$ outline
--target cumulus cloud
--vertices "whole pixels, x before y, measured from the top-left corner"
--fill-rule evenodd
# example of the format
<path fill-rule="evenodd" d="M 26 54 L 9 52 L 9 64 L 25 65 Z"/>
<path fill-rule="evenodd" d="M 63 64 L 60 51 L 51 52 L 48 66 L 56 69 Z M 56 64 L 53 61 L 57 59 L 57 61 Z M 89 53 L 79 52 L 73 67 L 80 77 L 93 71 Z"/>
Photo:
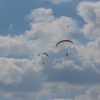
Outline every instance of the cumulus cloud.
<path fill-rule="evenodd" d="M 43 85 L 45 84 L 45 80 L 47 76 L 44 76 L 43 70 L 46 68 L 42 66 L 41 63 L 44 59 L 45 63 L 45 66 L 49 61 L 49 59 L 47 59 L 48 61 L 46 64 L 45 56 L 43 59 L 42 56 L 38 57 L 37 55 L 42 52 L 48 52 L 48 53 L 54 49 L 55 47 L 55 43 L 59 41 L 62 37 L 62 40 L 66 35 L 69 39 L 70 38 L 70 34 L 75 34 L 75 31 L 77 31 L 78 25 L 77 26 L 77 21 L 72 19 L 72 18 L 62 16 L 61 18 L 57 18 L 53 16 L 53 12 L 52 9 L 39 8 L 34 10 L 28 15 L 25 17 L 32 20 L 31 25 L 30 23 L 31 29 L 26 31 L 24 31 L 26 32 L 20 35 L 16 35 L 12 37 L 10 36 L 0 36 L 0 57 L 1 55 L 0 61 L 1 65 L 0 66 L 1 71 L 0 76 L 0 85 L 3 87 L 0 89 L 0 93 L 8 98 L 8 97 L 11 98 L 25 99 L 30 98 L 30 100 L 34 98 L 35 100 L 44 95 L 48 97 L 48 93 L 47 95 L 44 94 L 47 89 L 47 86 Z M 72 27 L 67 28 L 67 25 L 69 25 Z M 37 18 L 37 16 L 42 16 Z M 9 90 L 9 94 L 8 92 Z"/>
<path fill-rule="evenodd" d="M 30 52 L 32 56 L 32 51 L 29 49 L 32 49 L 32 44 L 31 46 L 32 43 L 24 39 L 16 37 L 6 36 L 0 36 L 0 43 L 1 41 L 0 48 L 0 56 L 7 56 L 5 57 L 10 56 L 14 55 L 12 56 L 16 55 L 19 56 L 17 55 L 22 56 L 22 55 L 28 57 L 29 53 Z"/>
<path fill-rule="evenodd" d="M 0 93 L 3 95 L 10 98 L 25 99 L 23 100 L 30 98 L 30 100 L 34 98 L 34 100 L 40 100 L 41 97 L 49 98 L 55 100 L 73 100 L 70 98 L 65 99 L 61 98 L 62 99 L 55 97 L 58 95 L 65 92 L 68 94 L 75 94 L 77 91 L 77 94 L 85 88 L 86 94 L 82 94 L 79 95 L 81 96 L 74 96 L 75 100 L 79 100 L 79 98 L 81 98 L 85 99 L 88 95 L 92 94 L 92 89 L 89 85 L 99 84 L 100 82 L 99 78 L 100 76 L 100 70 L 99 66 L 100 64 L 99 60 L 100 56 L 99 50 L 100 52 L 100 38 L 97 36 L 95 37 L 96 39 L 87 43 L 86 46 L 83 45 L 73 38 L 71 36 L 76 33 L 80 31 L 77 21 L 69 17 L 65 16 L 61 16 L 60 18 L 56 18 L 53 14 L 53 13 L 52 9 L 38 8 L 39 9 L 32 10 L 30 14 L 25 17 L 27 19 L 31 20 L 30 26 L 30 30 L 25 31 L 22 35 L 14 36 L 15 37 L 7 36 L 0 36 L 0 57 L 1 55 L 0 62 L 0 86 L 1 84 Z M 89 9 L 97 9 L 95 5 L 92 7 L 88 8 L 87 5 L 88 3 L 88 6 L 93 5 L 92 2 L 83 2 L 78 5 L 78 12 L 83 18 L 87 22 L 86 25 L 88 25 L 88 23 L 93 23 L 93 19 L 95 19 L 95 17 L 88 16 L 85 11 Z M 63 39 L 70 39 L 75 43 L 73 44 L 66 44 L 68 43 L 61 44 L 56 48 L 55 46 L 58 41 L 62 40 Z M 47 52 L 50 56 L 49 58 L 41 56 L 38 57 L 38 54 L 43 52 Z M 88 9 L 84 9 L 83 13 L 79 12 L 84 8 L 85 4 Z M 99 95 L 97 93 L 96 98 L 99 98 Z M 46 62 L 44 63 L 46 64 L 42 65 L 42 61 Z M 93 10 L 89 10 L 90 13 L 94 11 Z M 67 53 L 70 55 L 66 56 L 66 54 Z M 88 30 L 85 32 L 89 33 Z M 86 96 L 84 98 L 83 97 L 84 95 Z M 69 25 L 68 29 L 67 25 Z M 84 29 L 83 27 L 82 32 Z M 97 25 L 97 23 L 94 24 Z"/>
<path fill-rule="evenodd" d="M 88 37 L 88 38 L 93 40 L 100 36 L 99 31 L 100 33 L 100 2 L 99 1 L 97 2 L 89 2 L 91 1 L 87 2 L 85 1 L 80 3 L 79 3 L 77 7 L 78 13 L 83 19 L 86 23 L 81 31 L 82 31 L 84 35 Z"/>
<path fill-rule="evenodd" d="M 34 10 L 33 11 L 32 9 L 31 14 L 28 15 L 24 18 L 26 19 L 33 20 L 31 21 L 38 22 L 43 22 L 48 21 L 46 22 L 54 20 L 54 16 L 51 14 L 53 13 L 52 9 L 39 8 Z"/>
<path fill-rule="evenodd" d="M 27 96 L 29 99 L 29 94 L 31 99 L 31 95 L 33 99 L 33 97 L 35 98 L 36 96 L 32 96 L 32 95 L 37 94 L 34 92 L 40 91 L 42 88 L 42 83 L 44 79 L 41 74 L 41 72 L 43 68 L 41 65 L 37 64 L 36 63 L 34 60 L 22 59 L 4 58 L 0 58 L 0 84 L 1 88 L 0 89 L 0 93 L 8 98 L 22 98 L 23 96 L 26 97 L 22 99 L 27 99 Z"/>
<path fill-rule="evenodd" d="M 39 8 L 39 9 L 34 10 L 37 11 L 38 11 L 38 14 L 36 14 L 35 15 L 37 17 L 38 17 L 38 20 L 40 21 L 36 23 L 32 23 L 30 24 L 31 26 L 31 30 L 25 32 L 26 36 L 29 37 L 34 38 L 34 37 L 41 41 L 45 41 L 46 44 L 50 43 L 54 44 L 57 40 L 57 43 L 60 39 L 58 38 L 62 38 L 66 37 L 70 38 L 70 34 L 72 33 L 73 35 L 78 29 L 78 24 L 76 20 L 74 20 L 71 18 L 63 16 L 59 18 L 54 17 L 52 13 L 52 10 L 50 9 Z M 31 14 L 27 15 L 26 17 L 28 16 L 29 19 L 31 17 L 35 20 L 34 16 L 34 11 L 32 11 Z M 48 19 L 50 18 L 45 16 L 47 16 L 47 14 L 45 15 L 44 13 L 47 13 L 48 11 L 48 15 L 51 16 L 53 16 L 53 20 L 50 20 Z M 38 15 L 39 13 L 41 15 L 42 12 L 43 14 L 42 15 L 44 19 L 45 21 L 42 21 L 41 23 L 41 17 L 39 17 L 38 16 L 40 15 Z M 67 29 L 68 24 L 70 26 L 72 26 L 68 28 L 70 29 Z M 45 20 L 49 20 L 49 23 L 48 21 Z"/>
<path fill-rule="evenodd" d="M 25 17 L 31 20 L 33 21 L 30 23 L 31 29 L 26 31 L 21 35 L 17 35 L 12 37 L 10 36 L 0 36 L 0 57 L 1 55 L 0 61 L 1 65 L 0 66 L 1 70 L 0 77 L 0 85 L 3 87 L 0 89 L 0 93 L 5 96 L 11 98 L 20 98 L 22 99 L 33 98 L 38 100 L 40 96 L 48 97 L 51 93 L 46 91 L 47 90 L 50 86 L 45 85 L 47 75 L 46 73 L 46 77 L 44 72 L 48 70 L 44 70 L 47 65 L 47 68 L 50 67 L 48 64 L 52 60 L 50 60 L 51 58 L 46 58 L 41 56 L 39 58 L 37 55 L 42 52 L 45 52 L 50 53 L 50 56 L 52 57 L 51 55 L 52 52 L 51 51 L 55 49 L 55 45 L 59 40 L 64 38 L 64 40 L 66 36 L 69 40 L 71 38 L 71 34 L 76 34 L 74 33 L 78 30 L 78 26 L 77 21 L 71 18 L 63 16 L 59 18 L 54 17 L 52 9 L 39 8 L 34 10 L 28 15 Z M 57 90 L 61 89 L 58 84 L 58 87 L 55 88 L 55 92 L 57 92 Z M 43 61 L 44 61 L 46 66 L 43 67 L 42 62 Z M 72 26 L 68 28 L 67 29 L 67 25 Z M 46 92 L 49 94 L 45 95 Z M 37 16 L 42 16 L 37 18 Z M 52 61 L 54 58 L 55 54 L 53 57 Z M 8 92 L 9 90 L 9 94 Z"/>
<path fill-rule="evenodd" d="M 44 69 L 46 71 L 43 73 L 46 73 L 48 77 L 47 80 L 47 81 L 52 82 L 64 82 L 72 84 L 98 84 L 100 83 L 99 79 L 100 75 L 99 67 L 100 63 L 99 62 L 99 58 L 100 54 L 97 49 L 93 48 L 93 46 L 89 47 L 87 46 L 92 43 L 89 43 L 86 47 L 84 46 L 76 46 L 68 47 L 71 49 L 63 49 L 59 51 L 56 55 L 52 53 L 51 55 L 53 60 L 50 61 L 49 65 L 54 67 L 52 67 L 50 68 L 49 66 Z M 69 51 L 69 56 L 66 56 L 66 51 Z M 97 43 L 99 42 L 95 42 L 93 43 Z M 93 53 L 94 51 L 94 55 Z M 52 63 L 53 61 L 53 65 Z"/>

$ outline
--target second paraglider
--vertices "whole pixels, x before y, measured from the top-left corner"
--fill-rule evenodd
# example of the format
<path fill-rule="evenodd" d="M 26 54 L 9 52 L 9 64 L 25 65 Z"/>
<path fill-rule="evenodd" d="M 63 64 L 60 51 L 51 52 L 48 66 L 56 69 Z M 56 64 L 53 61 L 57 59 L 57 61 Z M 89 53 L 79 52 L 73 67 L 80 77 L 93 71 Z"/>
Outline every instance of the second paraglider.
<path fill-rule="evenodd" d="M 43 54 L 49 57 L 50 56 L 46 53 L 42 53 L 38 54 L 38 58 L 41 54 Z M 43 63 L 44 65 L 44 62 Z"/>

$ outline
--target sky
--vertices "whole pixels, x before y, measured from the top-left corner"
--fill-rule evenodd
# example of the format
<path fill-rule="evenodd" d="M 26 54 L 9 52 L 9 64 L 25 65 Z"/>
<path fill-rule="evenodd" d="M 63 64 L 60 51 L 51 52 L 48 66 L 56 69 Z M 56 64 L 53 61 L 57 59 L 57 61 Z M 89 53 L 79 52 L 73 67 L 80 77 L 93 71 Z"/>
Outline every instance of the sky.
<path fill-rule="evenodd" d="M 100 0 L 26 0 L 28 1 L 22 0 L 0 0 L 0 100 L 100 100 L 100 32 Z M 73 44 L 67 42 L 59 44 L 56 48 L 56 44 L 60 41 L 65 39 L 73 41 Z M 49 57 L 44 54 L 40 53 L 48 53 Z M 37 55 L 40 54 L 40 56 Z M 65 55 L 68 54 L 68 56 Z"/>

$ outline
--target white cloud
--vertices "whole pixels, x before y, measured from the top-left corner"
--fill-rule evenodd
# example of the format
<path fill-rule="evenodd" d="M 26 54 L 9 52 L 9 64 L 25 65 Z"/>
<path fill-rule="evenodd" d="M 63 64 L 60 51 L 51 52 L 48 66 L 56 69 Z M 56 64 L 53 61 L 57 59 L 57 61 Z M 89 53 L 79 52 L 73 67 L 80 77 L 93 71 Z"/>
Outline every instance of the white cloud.
<path fill-rule="evenodd" d="M 32 20 L 31 24 L 31 29 L 27 31 L 21 35 L 17 36 L 17 35 L 13 37 L 9 36 L 0 36 L 0 50 L 1 62 L 2 66 L 0 66 L 2 70 L 0 71 L 2 71 L 0 75 L 1 76 L 0 81 L 1 79 L 1 83 L 0 83 L 2 87 L 1 90 L 1 94 L 7 97 L 14 98 L 23 98 L 23 95 L 27 100 L 27 96 L 29 98 L 34 98 L 38 100 L 40 98 L 38 97 L 45 96 L 46 98 L 46 95 L 44 94 L 47 89 L 46 86 L 44 86 L 47 76 L 47 74 L 45 77 L 44 69 L 46 68 L 45 66 L 47 63 L 47 69 L 49 66 L 48 64 L 51 59 L 52 58 L 45 59 L 47 58 L 38 57 L 37 55 L 42 52 L 46 52 L 50 53 L 51 58 L 53 56 L 51 56 L 52 50 L 56 49 L 55 48 L 55 45 L 59 40 L 67 37 L 67 39 L 70 39 L 71 34 L 75 34 L 75 33 L 78 29 L 77 21 L 71 18 L 63 16 L 59 18 L 54 17 L 53 14 L 52 9 L 39 8 L 32 11 L 27 17 L 28 18 Z M 45 61 L 44 67 L 41 65 L 39 64 L 43 61 Z M 59 86 L 54 89 L 58 90 L 62 88 Z M 40 17 L 37 18 L 37 16 L 38 16 L 42 16 L 42 20 Z M 10 92 L 8 95 L 7 91 L 11 91 Z M 8 89 L 12 86 L 11 90 Z M 69 25 L 69 28 L 66 27 Z M 18 91 L 16 94 L 15 91 Z M 52 60 L 55 59 L 54 57 Z M 6 89 L 3 88 L 6 87 Z M 16 58 L 18 59 L 13 59 Z M 48 93 L 47 96 L 49 95 Z M 4 70 L 4 74 L 3 72 Z M 31 92 L 31 96 L 30 94 Z"/>
<path fill-rule="evenodd" d="M 74 20 L 71 18 L 63 16 L 59 18 L 54 17 L 52 14 L 52 10 L 50 9 L 39 8 L 39 9 L 34 10 L 28 15 L 29 19 L 30 17 L 34 19 L 34 14 L 33 15 L 34 11 L 38 11 L 39 14 L 44 16 L 42 17 L 44 18 L 42 22 L 41 21 L 41 17 L 38 17 L 38 21 L 40 22 L 35 21 L 37 22 L 35 24 L 34 22 L 30 24 L 31 26 L 31 30 L 25 32 L 26 36 L 30 38 L 35 38 L 33 37 L 37 38 L 37 39 L 39 43 L 39 39 L 41 43 L 42 40 L 42 46 L 48 44 L 46 45 L 51 46 L 53 44 L 54 47 L 55 45 L 55 43 L 59 41 L 59 40 L 67 37 L 69 39 L 72 33 L 73 35 L 78 29 L 78 24 L 76 20 Z M 53 20 L 45 21 L 49 19 L 49 17 L 46 17 L 48 16 L 43 13 L 47 13 L 49 11 L 51 12 L 48 15 L 53 17 Z M 69 28 L 66 27 L 69 25 Z M 38 16 L 38 14 L 35 15 L 36 16 Z M 45 44 L 43 43 L 44 41 L 45 43 Z"/>
<path fill-rule="evenodd" d="M 32 20 L 31 24 L 30 22 L 31 29 L 26 31 L 21 35 L 12 37 L 10 36 L 0 36 L 0 57 L 1 55 L 0 62 L 0 83 L 1 87 L 0 90 L 0 94 L 1 94 L 7 97 L 27 100 L 28 99 L 40 100 L 41 97 L 52 98 L 54 98 L 51 100 L 72 100 L 71 98 L 69 99 L 62 99 L 55 97 L 59 95 L 66 92 L 67 95 L 72 94 L 74 95 L 76 92 L 76 95 L 80 93 L 80 96 L 74 96 L 75 100 L 79 100 L 79 98 L 86 99 L 88 94 L 88 99 L 90 99 L 90 94 L 92 94 L 91 89 L 92 89 L 89 85 L 99 84 L 100 82 L 99 77 L 100 79 L 100 70 L 99 66 L 100 64 L 99 60 L 100 56 L 99 50 L 100 52 L 100 38 L 96 36 L 96 37 L 95 41 L 90 41 L 90 42 L 86 44 L 86 46 L 83 45 L 73 38 L 71 36 L 80 30 L 78 26 L 78 22 L 77 21 L 73 19 L 68 17 L 62 16 L 59 18 L 54 17 L 52 9 L 38 8 L 39 9 L 32 10 L 32 12 L 28 15 L 25 17 Z M 57 42 L 62 39 L 70 39 L 75 43 L 72 45 L 66 43 L 61 45 L 60 45 L 56 48 L 55 46 Z M 38 57 L 37 55 L 42 52 L 46 52 L 51 56 L 47 58 L 45 57 Z M 85 17 L 81 14 L 84 18 L 87 23 L 91 23 L 92 20 L 88 19 L 85 14 Z M 85 87 L 86 94 L 81 94 L 80 91 L 84 91 L 83 90 Z M 40 65 L 41 61 L 45 61 L 45 65 Z M 99 100 L 100 96 L 97 94 L 96 98 Z M 13 59 L 17 57 L 15 56 L 19 57 L 20 59 Z M 82 4 L 86 3 L 87 2 L 82 2 Z M 67 53 L 70 55 L 66 56 L 66 54 Z M 69 28 L 67 28 L 67 25 L 69 25 Z M 23 59 L 21 57 L 24 56 Z M 40 16 L 42 17 L 37 17 Z M 1 57 L 4 56 L 6 57 Z M 91 97 L 94 98 L 96 97 Z"/>
<path fill-rule="evenodd" d="M 46 22 L 54 20 L 54 16 L 52 14 L 52 9 L 39 8 L 34 10 L 33 11 L 32 9 L 31 14 L 28 15 L 24 18 L 26 19 L 33 20 L 31 21 L 38 22 Z"/>
<path fill-rule="evenodd" d="M 17 36 L 13 37 L 9 36 L 0 36 L 0 55 L 2 58 L 2 56 L 6 57 L 10 57 L 19 58 L 17 57 L 21 58 L 19 57 L 23 58 L 26 58 L 33 59 L 33 58 L 35 55 L 39 46 L 38 45 L 33 39 L 33 41 L 29 40 L 27 40 L 27 39 L 24 35 L 22 36 Z"/>
<path fill-rule="evenodd" d="M 65 2 L 69 2 L 71 0 L 48 0 L 50 1 L 54 4 L 59 4 Z"/>
<path fill-rule="evenodd" d="M 18 83 L 22 81 L 22 75 L 24 72 L 22 69 L 12 63 L 12 59 L 8 59 L 8 60 L 5 58 L 0 58 L 0 81 L 4 82 L 5 84 Z"/>
<path fill-rule="evenodd" d="M 36 61 L 31 61 L 27 59 L 14 59 L 12 58 L 8 59 L 10 58 L 5 58 L 1 57 L 0 60 L 0 81 L 1 81 L 6 84 L 8 84 L 17 83 L 15 84 L 20 83 L 23 81 L 23 75 L 27 73 L 27 70 L 33 70 L 33 72 L 38 74 L 42 69 L 42 67 L 41 66 L 37 66 L 35 62 Z"/>
<path fill-rule="evenodd" d="M 66 36 L 69 39 L 72 33 L 73 35 L 77 30 L 78 26 L 76 21 L 68 17 L 65 17 L 63 16 L 59 18 L 55 18 L 52 14 L 52 9 L 48 9 L 40 8 L 32 11 L 31 14 L 28 15 L 28 17 L 30 17 L 34 19 L 34 17 L 42 15 L 42 16 L 44 19 L 41 19 L 41 17 L 38 17 L 38 22 L 37 19 L 35 23 L 33 22 L 29 25 L 31 25 L 31 30 L 27 31 L 26 30 L 24 34 L 17 36 L 17 35 L 13 37 L 9 36 L 0 36 L 0 56 L 8 57 L 21 58 L 25 58 L 32 59 L 40 53 L 43 52 L 47 52 L 53 49 L 54 49 L 56 42 L 57 42 L 61 39 L 65 38 Z M 54 20 L 49 20 L 49 16 L 51 16 L 53 17 L 50 19 L 54 18 L 52 19 Z M 50 21 L 43 21 L 43 20 L 47 20 L 46 19 Z M 67 25 L 69 25 L 69 28 L 67 28 Z M 35 14 L 35 15 L 33 14 L 34 12 Z M 40 21 L 42 20 L 42 22 Z"/>
<path fill-rule="evenodd" d="M 86 23 L 83 28 L 82 31 L 84 35 L 88 37 L 88 38 L 93 40 L 94 39 L 95 39 L 100 36 L 99 31 L 100 33 L 100 2 L 89 2 L 91 1 L 87 2 L 86 1 L 79 3 L 77 8 L 78 12 L 78 13 L 83 19 Z"/>
<path fill-rule="evenodd" d="M 71 18 L 63 16 L 59 18 L 54 17 L 52 11 L 53 10 L 41 8 L 35 10 L 36 11 L 38 11 L 38 14 L 36 12 L 34 16 L 34 9 L 30 14 L 29 14 L 27 18 L 31 18 L 33 20 L 31 24 L 31 30 L 25 32 L 25 38 L 26 36 L 29 41 L 29 38 L 32 42 L 34 38 L 34 42 L 38 45 L 39 51 L 36 47 L 37 52 L 46 52 L 51 56 L 47 59 L 48 58 L 42 58 L 42 60 L 46 62 L 45 63 L 42 72 L 45 78 L 45 79 L 42 90 L 38 92 L 40 97 L 43 96 L 49 98 L 57 99 L 56 95 L 57 96 L 62 93 L 66 92 L 67 96 L 69 94 L 75 94 L 81 95 L 79 96 L 75 96 L 75 100 L 89 99 L 91 100 L 95 98 L 97 99 L 100 97 L 96 92 L 96 97 L 94 96 L 91 97 L 92 92 L 87 92 L 91 90 L 90 84 L 91 85 L 95 86 L 94 85 L 100 83 L 99 79 L 100 75 L 100 71 L 99 67 L 100 63 L 99 61 L 100 55 L 99 51 L 100 51 L 99 45 L 100 43 L 100 38 L 98 37 L 98 33 L 95 37 L 95 41 L 91 41 L 84 46 L 84 45 L 78 43 L 75 39 L 71 38 L 71 35 L 76 33 L 77 30 L 78 32 L 78 25 L 77 21 Z M 92 15 L 94 11 L 93 9 L 99 9 L 95 7 L 95 2 L 93 7 L 89 6 L 94 4 L 91 2 L 82 2 L 78 5 L 78 9 L 79 13 L 87 23 L 85 24 L 87 25 L 93 23 L 93 20 L 97 18 L 93 17 L 93 18 L 86 13 L 88 10 Z M 64 44 L 63 46 L 59 45 L 59 47 L 55 49 L 55 45 L 59 40 L 63 39 L 66 39 L 66 37 L 74 41 L 74 45 L 70 45 Z M 35 19 L 36 15 L 43 15 L 42 18 Z M 91 38 L 94 39 L 94 35 L 93 37 L 86 29 L 86 31 L 88 35 L 87 36 L 91 35 Z M 81 94 L 82 91 L 83 93 L 83 87 L 85 88 L 86 94 L 85 93 Z M 94 25 L 99 25 L 96 21 Z M 67 58 L 66 53 L 70 54 Z M 81 10 L 81 3 L 83 7 Z M 71 27 L 67 28 L 67 26 L 68 25 Z M 78 91 L 79 86 L 80 86 L 81 87 Z M 89 8 L 92 9 L 90 12 Z M 96 16 L 98 13 L 95 12 Z M 86 6 L 85 8 L 84 6 L 85 4 Z M 96 27 L 94 27 L 95 31 Z M 84 10 L 83 11 L 83 12 L 80 11 Z M 77 90 L 77 94 L 76 91 L 76 89 Z M 48 14 L 46 13 L 49 12 Z M 49 17 L 46 16 L 51 16 Z M 84 33 L 86 36 L 85 32 Z"/>
<path fill-rule="evenodd" d="M 30 98 L 30 100 L 34 98 L 35 99 L 37 99 L 39 95 L 40 94 L 36 92 L 38 91 L 39 92 L 42 88 L 42 86 L 44 79 L 41 73 L 42 69 L 43 71 L 43 66 L 40 65 L 33 60 L 24 59 L 20 59 L 6 58 L 1 57 L 0 60 L 0 86 L 1 86 L 0 90 L 0 94 L 1 94 L 6 97 L 9 98 L 16 99 L 14 98 L 21 100 L 19 99 L 23 100 L 21 99 L 27 100 L 27 98 Z"/>

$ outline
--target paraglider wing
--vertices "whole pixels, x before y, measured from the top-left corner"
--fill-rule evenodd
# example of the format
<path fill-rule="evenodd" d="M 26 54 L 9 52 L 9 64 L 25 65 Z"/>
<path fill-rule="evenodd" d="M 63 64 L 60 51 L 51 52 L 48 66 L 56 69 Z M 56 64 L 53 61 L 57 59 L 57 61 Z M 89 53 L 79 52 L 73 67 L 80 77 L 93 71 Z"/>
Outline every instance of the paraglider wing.
<path fill-rule="evenodd" d="M 41 53 L 37 55 L 39 56 L 38 57 L 42 54 L 44 54 L 49 57 L 50 56 L 46 53 Z M 44 62 L 43 63 L 44 65 Z"/>
<path fill-rule="evenodd" d="M 71 42 L 72 44 L 74 43 L 70 40 L 63 40 L 59 41 L 56 45 L 57 48 L 57 45 L 63 42 Z"/>
<path fill-rule="evenodd" d="M 41 53 L 47 55 L 48 57 L 50 56 L 46 53 Z"/>
<path fill-rule="evenodd" d="M 44 54 L 48 56 L 48 57 L 50 56 L 46 53 L 40 53 L 43 54 Z M 41 55 L 39 54 L 38 54 L 39 57 Z"/>

